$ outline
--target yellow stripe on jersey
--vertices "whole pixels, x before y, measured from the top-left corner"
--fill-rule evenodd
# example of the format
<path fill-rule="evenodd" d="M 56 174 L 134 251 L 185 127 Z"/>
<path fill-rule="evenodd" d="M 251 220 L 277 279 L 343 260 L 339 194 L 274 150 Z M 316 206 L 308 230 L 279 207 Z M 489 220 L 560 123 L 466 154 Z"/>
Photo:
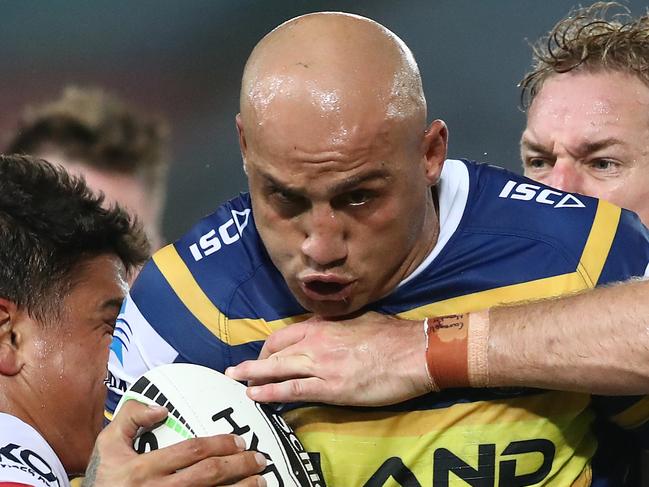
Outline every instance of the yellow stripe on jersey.
<path fill-rule="evenodd" d="M 285 327 L 289 325 L 303 321 L 311 317 L 311 314 L 302 314 L 271 321 L 266 321 L 262 319 L 254 319 L 250 318 L 244 319 L 228 319 L 227 321 L 228 327 L 232 329 L 232 334 L 236 334 L 237 337 L 240 337 L 236 343 L 229 343 L 232 344 L 241 344 L 256 340 L 265 340 L 269 334 Z M 263 337 L 258 334 L 253 338 L 247 338 L 244 332 L 246 330 L 239 330 L 252 326 L 262 330 L 262 325 L 265 333 Z"/>
<path fill-rule="evenodd" d="M 229 320 L 212 302 L 200 287 L 173 245 L 168 245 L 154 254 L 153 259 L 158 268 L 178 297 L 193 316 L 222 341 L 230 345 L 237 345 L 259 340 L 264 340 L 274 331 L 293 323 L 305 320 L 309 315 L 294 316 L 268 322 L 262 319 L 237 319 Z"/>
<path fill-rule="evenodd" d="M 620 426 L 626 429 L 631 429 L 639 427 L 649 421 L 649 396 L 647 396 L 635 403 L 630 407 L 622 412 L 612 417 L 611 420 Z"/>
<path fill-rule="evenodd" d="M 153 259 L 158 268 L 181 301 L 196 318 L 216 335 L 220 337 L 224 335 L 224 316 L 206 295 L 198 284 L 173 245 L 168 245 L 154 254 Z"/>
<path fill-rule="evenodd" d="M 598 203 L 598 208 L 587 241 L 581 256 L 578 271 L 588 279 L 589 283 L 589 287 L 593 287 L 597 284 L 616 234 L 621 214 L 621 209 L 606 201 L 600 200 Z"/>
<path fill-rule="evenodd" d="M 333 406 L 314 406 L 297 409 L 283 414 L 284 418 L 300 433 L 324 433 L 346 436 L 370 436 L 373 430 L 381 431 L 381 437 L 391 438 L 417 436 L 424 431 L 437 431 L 442 432 L 451 427 L 473 427 L 491 424 L 499 425 L 532 422 L 542 418 L 566 416 L 574 417 L 586 409 L 590 402 L 590 396 L 585 394 L 562 392 L 543 392 L 529 396 L 503 399 L 499 401 L 477 401 L 465 403 L 458 403 L 446 408 L 408 411 L 397 413 L 391 411 L 359 410 Z"/>
<path fill-rule="evenodd" d="M 589 287 L 579 273 L 575 272 L 492 289 L 447 299 L 415 308 L 397 315 L 406 319 L 422 319 L 428 316 L 442 316 L 450 314 L 469 312 L 496 306 L 500 304 L 508 304 L 521 301 L 544 299 L 583 290 Z"/>
<path fill-rule="evenodd" d="M 595 287 L 605 264 L 618 226 L 621 210 L 608 202 L 600 200 L 596 214 L 576 271 L 569 273 L 501 287 L 447 299 L 409 310 L 398 315 L 406 319 L 422 319 L 427 316 L 437 316 L 474 311 L 504 304 L 550 298 L 576 292 Z"/>
<path fill-rule="evenodd" d="M 385 465 L 381 462 L 403 463 L 422 485 L 430 485 L 437 474 L 444 485 L 465 486 L 467 482 L 444 470 L 445 459 L 451 458 L 468 466 L 463 469 L 470 476 L 469 469 L 480 470 L 488 477 L 495 474 L 496 485 L 513 485 L 513 481 L 507 482 L 507 473 L 501 471 L 504 464 L 515 465 L 515 476 L 537 472 L 545 461 L 551 462 L 551 470 L 543 478 L 543 485 L 566 487 L 587 474 L 589 460 L 596 448 L 596 441 L 590 433 L 590 426 L 594 416 L 589 407 L 589 397 L 585 394 L 550 392 L 532 396 L 458 404 L 436 410 L 392 412 L 353 411 L 335 407 L 321 406 L 298 409 L 282 414 L 308 451 L 318 451 L 327 485 L 340 486 L 363 485 Z M 377 485 L 390 486 L 401 485 L 391 478 Z M 489 467 L 493 468 L 493 474 L 486 473 Z"/>
<path fill-rule="evenodd" d="M 105 409 L 104 412 L 104 417 L 110 422 L 114 421 L 113 420 L 114 414 L 108 410 Z"/>

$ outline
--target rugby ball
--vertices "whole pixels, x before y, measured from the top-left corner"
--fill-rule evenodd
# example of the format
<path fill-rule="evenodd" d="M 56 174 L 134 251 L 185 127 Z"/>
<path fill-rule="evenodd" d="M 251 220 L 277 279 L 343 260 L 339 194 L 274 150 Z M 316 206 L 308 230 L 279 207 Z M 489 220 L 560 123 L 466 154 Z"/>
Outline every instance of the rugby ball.
<path fill-rule="evenodd" d="M 156 404 L 166 407 L 170 413 L 165 422 L 153 429 L 142 431 L 135 440 L 134 447 L 139 454 L 165 447 L 189 438 L 223 434 L 237 434 L 245 440 L 247 449 L 261 452 L 267 457 L 268 465 L 262 474 L 268 486 L 309 487 L 324 486 L 321 475 L 291 429 L 282 418 L 267 406 L 255 402 L 246 395 L 245 386 L 212 369 L 192 364 L 169 364 L 152 369 L 139 378 L 124 394 L 116 409 L 116 414 L 127 400 L 136 400 L 146 404 Z"/>

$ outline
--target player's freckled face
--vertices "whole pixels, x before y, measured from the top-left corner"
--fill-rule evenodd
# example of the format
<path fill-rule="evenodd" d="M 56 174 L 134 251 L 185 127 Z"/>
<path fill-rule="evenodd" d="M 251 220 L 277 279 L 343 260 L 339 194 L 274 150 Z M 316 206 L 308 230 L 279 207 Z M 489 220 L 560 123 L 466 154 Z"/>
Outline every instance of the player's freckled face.
<path fill-rule="evenodd" d="M 289 131 L 278 124 L 255 133 L 248 139 L 245 156 L 256 225 L 273 261 L 284 277 L 293 293 L 305 308 L 323 316 L 341 316 L 351 313 L 389 293 L 421 260 L 430 248 L 434 230 L 431 224 L 429 182 L 425 179 L 424 158 L 419 152 L 421 145 L 412 142 L 392 120 L 376 124 L 356 125 L 342 131 L 323 126 L 319 136 L 313 125 L 291 125 Z"/>

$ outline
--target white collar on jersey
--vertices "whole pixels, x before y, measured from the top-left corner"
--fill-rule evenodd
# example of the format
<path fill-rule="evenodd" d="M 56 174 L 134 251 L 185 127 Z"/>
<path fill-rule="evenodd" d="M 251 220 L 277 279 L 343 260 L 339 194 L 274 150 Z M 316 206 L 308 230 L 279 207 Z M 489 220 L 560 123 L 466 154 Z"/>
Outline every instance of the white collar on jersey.
<path fill-rule="evenodd" d="M 469 174 L 466 165 L 459 160 L 447 159 L 444 164 L 438 186 L 440 232 L 435 246 L 428 255 L 412 273 L 399 283 L 398 288 L 413 279 L 425 270 L 434 260 L 444 248 L 457 229 L 465 210 L 469 191 Z"/>

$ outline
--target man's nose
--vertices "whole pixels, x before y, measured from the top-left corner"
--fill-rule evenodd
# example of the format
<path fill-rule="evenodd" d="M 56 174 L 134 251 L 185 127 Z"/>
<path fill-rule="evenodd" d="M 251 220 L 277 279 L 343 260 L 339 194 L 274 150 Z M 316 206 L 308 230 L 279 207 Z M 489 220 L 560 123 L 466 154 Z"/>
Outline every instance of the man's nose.
<path fill-rule="evenodd" d="M 312 265 L 322 268 L 327 268 L 339 265 L 347 258 L 347 237 L 343 220 L 344 216 L 339 215 L 330 205 L 313 206 L 306 217 L 305 232 L 305 238 L 302 244 L 301 249 L 305 257 L 310 260 Z"/>
<path fill-rule="evenodd" d="M 544 182 L 549 185 L 561 190 L 568 192 L 573 192 L 582 193 L 582 177 L 577 167 L 575 162 L 571 161 L 557 160 L 554 165 L 548 179 Z"/>

